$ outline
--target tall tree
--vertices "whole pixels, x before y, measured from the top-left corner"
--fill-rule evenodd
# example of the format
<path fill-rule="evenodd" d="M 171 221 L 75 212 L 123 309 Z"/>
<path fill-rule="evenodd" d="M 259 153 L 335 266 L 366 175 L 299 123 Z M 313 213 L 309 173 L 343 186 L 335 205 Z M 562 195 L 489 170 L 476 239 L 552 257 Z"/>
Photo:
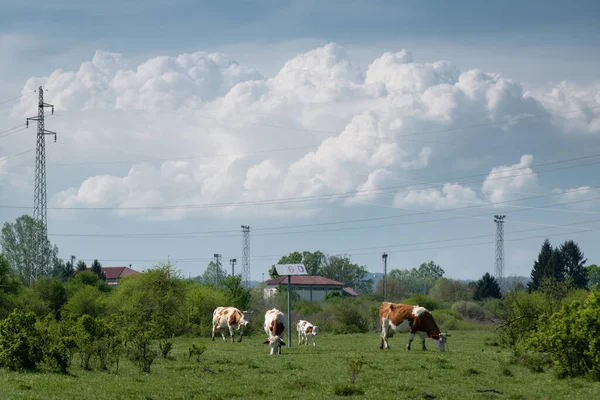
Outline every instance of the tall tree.
<path fill-rule="evenodd" d="M 268 272 L 270 279 L 274 279 L 278 277 L 279 277 L 279 275 L 278 273 L 275 265 L 272 265 Z"/>
<path fill-rule="evenodd" d="M 87 265 L 84 260 L 79 260 L 76 265 L 77 267 L 77 271 L 80 272 L 85 271 L 87 269 Z"/>
<path fill-rule="evenodd" d="M 325 259 L 325 255 L 320 251 L 311 252 L 307 251 L 303 251 L 302 253 L 296 251 L 280 258 L 277 264 L 302 264 L 305 266 L 308 275 L 318 275 L 321 268 Z M 277 277 L 270 273 L 271 279 Z"/>
<path fill-rule="evenodd" d="M 30 215 L 23 215 L 16 219 L 14 223 L 5 222 L 0 237 L 0 245 L 7 260 L 11 268 L 17 275 L 24 285 L 30 285 L 32 281 L 33 268 L 35 264 L 35 257 L 36 251 L 34 238 L 39 225 Z M 37 272 L 38 277 L 51 274 L 53 265 L 58 253 L 58 248 L 51 245 L 50 241 L 46 239 L 45 247 L 47 252 L 44 259 L 48 260 L 48 264 L 43 266 Z"/>
<path fill-rule="evenodd" d="M 419 268 L 419 274 L 425 279 L 431 279 L 436 280 L 440 278 L 444 275 L 445 271 L 438 265 L 433 261 L 426 263 L 422 263 Z"/>
<path fill-rule="evenodd" d="M 98 277 L 104 281 L 106 281 L 106 277 L 103 271 L 102 270 L 102 266 L 100 262 L 96 259 L 95 259 L 91 265 L 91 271 L 97 275 L 98 275 Z"/>
<path fill-rule="evenodd" d="M 478 301 L 484 300 L 490 298 L 501 298 L 501 292 L 500 287 L 496 279 L 488 273 L 485 273 L 481 279 L 477 281 L 473 298 Z"/>
<path fill-rule="evenodd" d="M 205 285 L 219 286 L 223 280 L 227 278 L 227 273 L 222 267 L 220 262 L 218 266 L 214 261 L 210 261 L 205 271 L 202 276 L 202 280 Z"/>
<path fill-rule="evenodd" d="M 323 265 L 320 269 L 319 275 L 342 282 L 348 287 L 354 288 L 356 291 L 367 292 L 372 290 L 373 283 L 371 279 L 365 279 L 368 273 L 366 267 L 351 262 L 349 256 L 345 255 L 337 255 L 333 256 L 326 256 L 324 260 Z"/>
<path fill-rule="evenodd" d="M 538 258 L 535 262 L 531 274 L 531 279 L 528 285 L 530 291 L 534 291 L 538 289 L 542 281 L 546 278 L 550 276 L 548 269 L 548 265 L 553 253 L 553 249 L 548 239 L 546 239 L 542 245 Z"/>
<path fill-rule="evenodd" d="M 564 259 L 563 254 L 559 248 L 555 248 L 552 253 L 547 265 L 547 278 L 551 278 L 557 281 L 563 281 L 565 278 L 565 263 Z"/>
<path fill-rule="evenodd" d="M 587 261 L 584 256 L 579 247 L 574 241 L 568 240 L 561 245 L 560 250 L 564 266 L 565 278 L 571 278 L 574 285 L 578 288 L 586 288 L 588 283 L 588 276 L 584 265 Z"/>

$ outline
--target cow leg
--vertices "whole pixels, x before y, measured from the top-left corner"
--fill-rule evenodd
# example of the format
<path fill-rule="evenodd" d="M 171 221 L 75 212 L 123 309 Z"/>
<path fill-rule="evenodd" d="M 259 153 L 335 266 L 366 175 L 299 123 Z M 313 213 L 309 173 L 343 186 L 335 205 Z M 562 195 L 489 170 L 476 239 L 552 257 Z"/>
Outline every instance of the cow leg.
<path fill-rule="evenodd" d="M 315 337 L 315 335 L 313 335 L 312 338 L 313 342 L 313 346 L 316 346 Z"/>
<path fill-rule="evenodd" d="M 227 342 L 224 330 L 223 329 L 219 329 L 220 332 L 225 343 L 226 342 Z"/>
<path fill-rule="evenodd" d="M 411 344 L 414 338 L 415 334 L 411 332 L 409 336 L 408 343 L 406 347 L 410 352 L 411 349 Z"/>
<path fill-rule="evenodd" d="M 389 324 L 386 320 L 386 322 L 382 323 L 382 328 L 380 345 L 380 349 L 384 349 L 384 348 L 389 350 L 390 348 L 388 341 L 388 332 Z"/>
<path fill-rule="evenodd" d="M 215 339 L 215 331 L 216 327 L 213 323 L 212 332 L 212 339 L 210 340 L 214 341 Z"/>
<path fill-rule="evenodd" d="M 425 343 L 425 340 L 427 336 L 425 333 L 419 333 L 421 339 L 422 345 L 422 350 L 425 351 L 427 350 Z"/>
<path fill-rule="evenodd" d="M 231 339 L 231 342 L 233 343 L 235 342 L 234 331 L 235 333 L 235 328 L 233 326 L 229 326 L 229 330 Z"/>
<path fill-rule="evenodd" d="M 240 326 L 239 330 L 240 332 L 240 337 L 238 341 L 238 342 L 242 342 L 243 332 L 243 327 Z"/>

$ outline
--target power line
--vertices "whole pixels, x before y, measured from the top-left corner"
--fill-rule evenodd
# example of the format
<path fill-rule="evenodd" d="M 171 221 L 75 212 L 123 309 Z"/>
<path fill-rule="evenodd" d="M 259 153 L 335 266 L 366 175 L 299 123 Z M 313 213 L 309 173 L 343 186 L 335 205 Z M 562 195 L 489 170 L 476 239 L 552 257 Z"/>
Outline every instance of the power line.
<path fill-rule="evenodd" d="M 33 91 L 28 93 L 27 93 L 14 97 L 1 101 L 0 100 L 0 105 L 16 100 L 26 96 L 28 96 L 36 92 L 36 90 Z"/>
<path fill-rule="evenodd" d="M 50 234 L 50 236 L 65 237 L 119 238 L 126 238 L 149 239 L 154 238 L 165 239 L 172 238 L 176 239 L 206 237 L 210 238 L 237 237 L 238 230 L 219 230 L 215 231 L 178 232 L 170 233 L 135 233 L 113 234 L 83 234 L 79 233 L 57 234 Z M 298 234 L 345 231 L 350 230 L 359 230 L 384 227 L 406 225 L 440 222 L 465 218 L 471 218 L 488 220 L 488 217 L 492 214 L 487 213 L 473 216 L 467 215 L 450 214 L 454 217 L 429 220 L 412 221 L 408 222 L 352 227 L 344 227 L 331 229 L 317 230 L 310 230 L 287 232 L 255 233 L 254 236 L 264 236 Z M 253 229 L 256 231 L 278 230 L 344 224 L 360 222 L 367 222 L 409 217 L 436 213 L 449 214 L 445 212 L 437 210 L 430 210 L 426 211 L 420 211 L 415 213 L 390 216 L 328 222 L 320 223 L 258 228 Z M 493 203 L 489 203 L 457 208 L 447 209 L 444 211 L 453 211 L 500 205 L 510 202 L 520 201 L 560 195 L 559 193 L 552 193 L 550 194 L 536 196 L 524 199 L 509 200 Z M 600 199 L 600 197 L 587 199 L 554 204 L 555 205 L 571 205 Z M 564 227 L 561 225 L 545 225 L 545 228 Z M 520 209 L 522 210 L 507 211 L 511 214 L 528 210 Z M 214 234 L 237 233 L 234 235 L 216 235 Z M 593 188 L 598 190 L 600 187 Z M 540 224 L 533 223 L 535 226 Z"/>
<path fill-rule="evenodd" d="M 22 124 L 2 131 L 0 131 L 0 138 L 6 137 L 22 130 L 26 128 L 25 125 L 26 124 Z M 20 129 L 15 132 L 11 132 L 9 131 L 13 131 L 19 128 L 23 128 L 21 129 Z M 11 133 L 5 134 L 3 133 L 6 133 L 9 132 Z"/>
<path fill-rule="evenodd" d="M 308 201 L 333 200 L 347 198 L 353 196 L 360 196 L 361 193 L 369 193 L 364 195 L 380 192 L 385 192 L 402 188 L 406 190 L 417 190 L 414 185 L 398 185 L 378 189 L 356 190 L 352 191 L 310 196 L 300 196 L 289 198 L 271 199 L 255 201 L 219 203 L 212 203 L 196 205 L 176 205 L 154 206 L 112 207 L 50 207 L 47 209 L 58 210 L 97 211 L 126 210 L 161 209 L 194 209 L 247 206 L 279 204 L 296 203 L 300 203 Z M 435 184 L 446 183 L 471 177 L 484 176 L 532 168 L 585 159 L 599 156 L 600 154 L 595 154 L 586 156 L 544 163 L 526 167 L 510 168 L 485 174 L 479 174 L 458 178 L 446 179 L 432 183 Z M 574 165 L 528 173 L 491 178 L 487 178 L 483 181 L 489 181 L 531 175 L 592 165 L 600 163 L 600 161 L 596 161 L 591 163 Z M 25 209 L 31 208 L 24 206 L 0 205 L 0 208 Z M 467 183 L 481 182 L 479 180 L 472 182 L 462 182 Z"/>

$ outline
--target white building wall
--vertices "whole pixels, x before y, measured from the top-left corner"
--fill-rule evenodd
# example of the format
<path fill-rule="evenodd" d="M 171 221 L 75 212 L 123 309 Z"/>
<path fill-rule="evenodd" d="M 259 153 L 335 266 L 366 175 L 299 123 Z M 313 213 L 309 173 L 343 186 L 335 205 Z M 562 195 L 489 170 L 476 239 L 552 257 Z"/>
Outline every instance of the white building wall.
<path fill-rule="evenodd" d="M 299 295 L 301 299 L 309 301 L 322 301 L 329 292 L 337 292 L 341 293 L 343 289 L 332 287 L 326 287 L 312 286 L 312 298 L 311 295 L 311 288 L 305 286 L 300 288 L 296 288 L 292 287 L 295 292 Z M 264 299 L 273 298 L 277 291 L 277 287 L 270 286 L 262 290 Z M 283 284 L 280 288 L 287 291 L 287 287 Z"/>

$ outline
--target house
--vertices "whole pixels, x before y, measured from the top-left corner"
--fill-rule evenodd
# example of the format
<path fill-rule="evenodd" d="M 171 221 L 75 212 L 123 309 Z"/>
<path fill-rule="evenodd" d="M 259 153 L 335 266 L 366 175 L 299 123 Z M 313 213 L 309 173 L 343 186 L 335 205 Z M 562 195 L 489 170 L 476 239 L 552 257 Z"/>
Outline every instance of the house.
<path fill-rule="evenodd" d="M 291 276 L 291 288 L 299 295 L 301 299 L 312 301 L 322 301 L 329 292 L 336 292 L 343 296 L 351 296 L 355 297 L 359 295 L 351 288 L 344 288 L 344 283 L 320 276 L 300 275 L 296 276 Z M 272 298 L 278 290 L 282 290 L 287 291 L 288 280 L 288 276 L 281 276 L 274 279 L 268 280 L 265 283 L 266 287 L 263 290 L 263 296 L 265 299 Z"/>
<path fill-rule="evenodd" d="M 140 274 L 139 272 L 134 270 L 129 267 L 123 266 L 119 266 L 115 267 L 103 267 L 101 268 L 106 277 L 106 283 L 112 286 L 116 286 L 118 279 L 129 276 Z"/>

